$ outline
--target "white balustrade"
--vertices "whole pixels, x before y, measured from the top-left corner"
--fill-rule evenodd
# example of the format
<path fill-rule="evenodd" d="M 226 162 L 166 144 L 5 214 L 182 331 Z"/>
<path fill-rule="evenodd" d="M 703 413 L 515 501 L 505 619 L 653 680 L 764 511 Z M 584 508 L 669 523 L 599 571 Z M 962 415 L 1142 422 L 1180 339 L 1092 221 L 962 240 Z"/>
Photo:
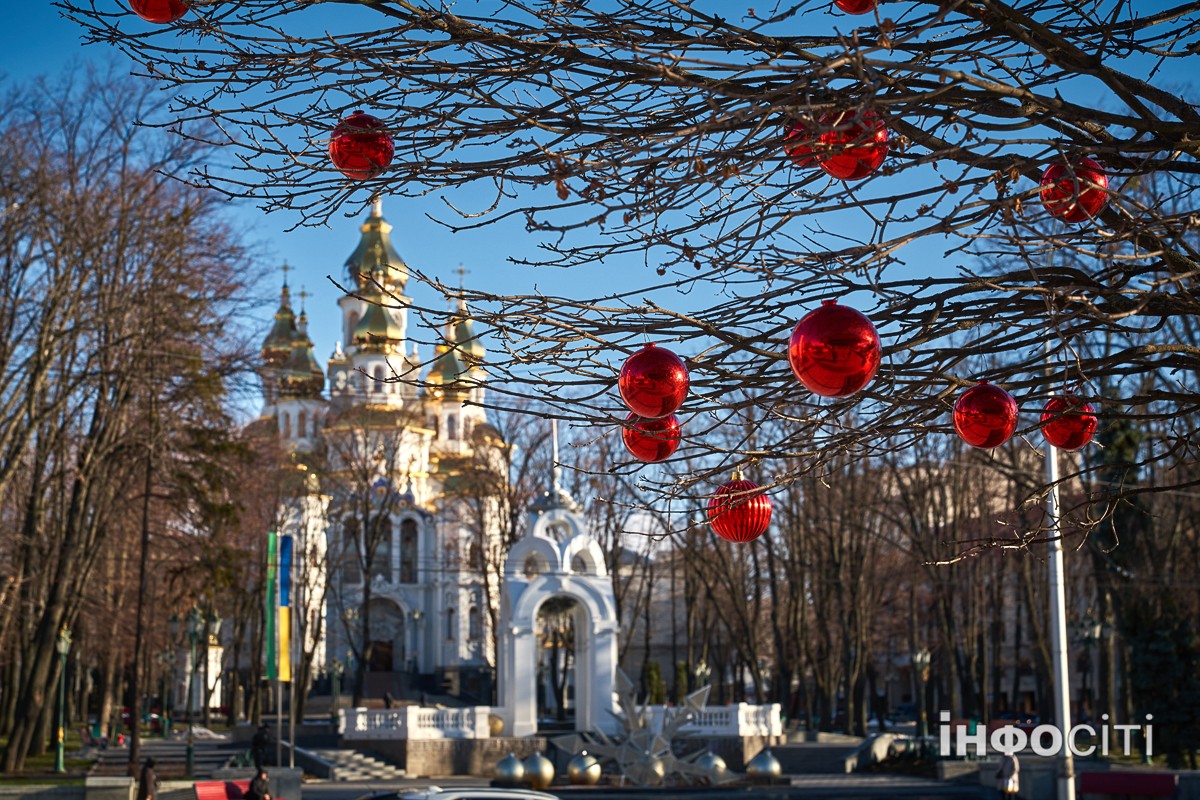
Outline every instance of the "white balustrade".
<path fill-rule="evenodd" d="M 457 709 L 433 709 L 416 706 L 404 706 L 396 709 L 339 709 L 339 730 L 346 740 L 447 739 L 480 739 L 489 737 L 488 718 L 490 707 L 472 707 Z"/>
<path fill-rule="evenodd" d="M 735 705 L 705 707 L 696 712 L 687 708 L 656 705 L 644 707 L 646 725 L 651 731 L 661 732 L 670 720 L 679 715 L 688 715 L 692 717 L 678 728 L 681 734 L 700 736 L 780 736 L 783 730 L 780 704 L 755 705 L 746 703 L 740 703 Z"/>

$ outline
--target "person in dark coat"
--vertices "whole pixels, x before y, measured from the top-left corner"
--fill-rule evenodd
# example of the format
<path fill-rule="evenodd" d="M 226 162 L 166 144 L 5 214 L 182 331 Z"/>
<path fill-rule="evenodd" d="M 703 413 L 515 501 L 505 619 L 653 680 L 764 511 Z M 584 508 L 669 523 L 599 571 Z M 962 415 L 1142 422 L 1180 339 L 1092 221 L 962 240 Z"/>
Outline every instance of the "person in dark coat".
<path fill-rule="evenodd" d="M 252 739 L 252 745 L 251 749 L 253 762 L 256 770 L 261 770 L 266 764 L 268 751 L 270 743 L 270 737 L 268 729 L 266 725 L 262 723 L 258 728 Z"/>
<path fill-rule="evenodd" d="M 245 795 L 246 800 L 271 800 L 268 776 L 265 769 L 259 768 Z"/>
<path fill-rule="evenodd" d="M 155 763 L 154 758 L 146 758 L 140 774 L 137 796 L 137 800 L 157 800 L 158 796 L 158 778 L 154 769 Z"/>

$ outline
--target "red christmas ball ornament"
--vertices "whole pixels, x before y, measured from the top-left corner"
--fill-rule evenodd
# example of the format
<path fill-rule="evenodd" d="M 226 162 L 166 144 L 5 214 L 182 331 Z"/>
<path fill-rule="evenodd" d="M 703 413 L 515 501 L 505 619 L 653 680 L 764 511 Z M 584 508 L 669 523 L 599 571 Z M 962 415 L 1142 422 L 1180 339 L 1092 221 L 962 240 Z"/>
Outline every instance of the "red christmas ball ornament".
<path fill-rule="evenodd" d="M 1072 393 L 1052 397 L 1045 406 L 1041 419 L 1043 436 L 1050 444 L 1059 449 L 1069 451 L 1079 450 L 1092 440 L 1098 425 L 1098 420 L 1091 405 L 1082 401 Z"/>
<path fill-rule="evenodd" d="M 329 146 L 330 157 L 335 167 L 347 177 L 354 180 L 367 180 L 380 174 L 391 162 L 394 152 L 392 139 L 386 132 L 384 123 L 378 119 L 357 109 L 335 127 Z"/>
<path fill-rule="evenodd" d="M 721 538 L 734 543 L 750 542 L 765 533 L 769 526 L 772 509 L 770 498 L 765 495 L 757 484 L 743 479 L 740 470 L 735 470 L 732 481 L 719 488 L 709 503 L 707 513 L 712 528 Z"/>
<path fill-rule="evenodd" d="M 188 7 L 183 0 L 130 0 L 130 7 L 139 17 L 148 22 L 159 24 L 167 24 L 177 21 L 187 12 Z"/>
<path fill-rule="evenodd" d="M 877 0 L 835 0 L 834 4 L 845 13 L 856 15 L 871 13 L 877 6 Z"/>
<path fill-rule="evenodd" d="M 818 166 L 832 177 L 842 180 L 858 180 L 869 176 L 881 166 L 888 153 L 888 131 L 879 115 L 871 111 L 866 111 L 857 116 L 847 112 L 822 116 L 820 123 L 823 131 L 818 138 L 816 150 Z"/>
<path fill-rule="evenodd" d="M 657 419 L 674 413 L 682 404 L 686 396 L 689 384 L 688 372 L 682 360 L 670 351 L 648 342 L 644 347 L 627 358 L 621 370 L 618 381 L 619 392 L 625 404 L 635 415 L 649 419 Z"/>
<path fill-rule="evenodd" d="M 1007 391 L 981 380 L 978 385 L 969 389 L 960 396 L 954 407 L 954 425 L 961 438 L 970 445 L 977 448 L 994 448 L 1006 442 L 1015 432 L 1018 420 L 1018 406 L 1016 401 Z"/>
<path fill-rule="evenodd" d="M 1086 157 L 1075 160 L 1072 165 L 1061 163 L 1053 164 L 1046 169 L 1041 180 L 1040 197 L 1048 213 L 1067 222 L 1076 223 L 1083 222 L 1096 216 L 1108 202 L 1108 179 L 1103 167 L 1095 160 Z"/>
<path fill-rule="evenodd" d="M 795 376 L 810 391 L 824 397 L 849 397 L 864 388 L 875 376 L 881 361 L 881 342 L 875 327 L 865 315 L 855 309 L 837 304 L 835 300 L 826 300 L 821 306 L 805 315 L 795 326 L 789 342 L 788 357 Z"/>
<path fill-rule="evenodd" d="M 681 427 L 676 416 L 672 414 L 660 419 L 643 419 L 631 413 L 626 420 L 627 424 L 622 430 L 623 443 L 630 454 L 639 461 L 650 463 L 660 462 L 671 456 L 679 446 L 681 439 Z"/>

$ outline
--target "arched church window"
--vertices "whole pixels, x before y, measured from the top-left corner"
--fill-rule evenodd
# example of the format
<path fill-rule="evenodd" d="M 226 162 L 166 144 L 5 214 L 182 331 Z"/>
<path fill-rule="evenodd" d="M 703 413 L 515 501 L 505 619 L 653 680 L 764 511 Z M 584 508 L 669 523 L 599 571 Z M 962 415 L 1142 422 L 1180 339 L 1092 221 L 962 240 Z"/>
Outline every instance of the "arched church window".
<path fill-rule="evenodd" d="M 410 518 L 402 521 L 400 531 L 400 583 L 415 583 L 417 579 L 418 534 L 416 521 Z"/>
<path fill-rule="evenodd" d="M 307 433 L 307 414 L 305 410 L 300 410 L 298 416 L 297 432 L 299 438 L 305 437 Z"/>
<path fill-rule="evenodd" d="M 371 391 L 383 393 L 385 387 L 383 382 L 385 377 L 384 368 L 380 365 L 378 365 L 373 368 L 373 378 Z"/>
<path fill-rule="evenodd" d="M 357 518 L 349 514 L 343 520 L 339 556 L 343 583 L 357 583 L 361 580 L 358 562 L 358 541 L 359 527 Z"/>
<path fill-rule="evenodd" d="M 582 556 L 577 554 L 572 558 L 572 571 L 581 574 L 589 572 L 588 564 Z"/>
<path fill-rule="evenodd" d="M 314 438 L 316 438 L 318 434 L 319 430 L 319 420 L 318 415 L 314 413 L 311 422 L 311 431 L 310 435 Z"/>
<path fill-rule="evenodd" d="M 453 640 L 455 637 L 455 610 L 451 608 L 447 610 L 446 635 L 447 640 Z"/>
<path fill-rule="evenodd" d="M 291 425 L 290 414 L 286 413 L 281 414 L 282 430 L 282 436 L 285 440 L 291 438 Z"/>
<path fill-rule="evenodd" d="M 468 613 L 469 636 L 472 641 L 477 641 L 482 637 L 480 610 L 475 606 L 470 606 Z"/>
<path fill-rule="evenodd" d="M 523 571 L 526 578 L 532 579 L 538 575 L 543 571 L 541 561 L 536 555 L 532 554 L 524 561 Z"/>
<path fill-rule="evenodd" d="M 355 311 L 351 311 L 347 317 L 347 326 L 345 336 L 346 343 L 354 343 L 354 332 L 359 319 L 359 314 Z"/>
<path fill-rule="evenodd" d="M 390 521 L 386 519 L 379 519 L 374 523 L 378 526 L 374 532 L 377 543 L 371 563 L 370 574 L 372 580 L 379 578 L 385 582 L 391 583 L 393 578 L 392 569 L 392 527 Z"/>
<path fill-rule="evenodd" d="M 468 552 L 468 562 L 469 568 L 477 570 L 482 570 L 483 566 L 482 559 L 482 550 L 480 546 L 477 542 L 473 542 L 469 545 Z"/>
<path fill-rule="evenodd" d="M 457 416 L 453 414 L 449 414 L 447 417 L 447 439 L 454 440 L 458 438 L 457 433 Z"/>

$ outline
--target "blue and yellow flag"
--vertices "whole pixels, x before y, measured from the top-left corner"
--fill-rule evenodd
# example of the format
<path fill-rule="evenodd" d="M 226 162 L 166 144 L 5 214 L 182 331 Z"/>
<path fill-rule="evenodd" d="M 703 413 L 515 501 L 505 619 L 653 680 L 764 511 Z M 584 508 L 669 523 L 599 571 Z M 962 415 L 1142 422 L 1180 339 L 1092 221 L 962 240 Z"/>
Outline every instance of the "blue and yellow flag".
<path fill-rule="evenodd" d="M 291 578 L 293 555 L 293 537 L 289 535 L 279 536 L 279 602 L 278 617 L 279 655 L 278 680 L 291 682 L 291 627 L 290 610 Z"/>

